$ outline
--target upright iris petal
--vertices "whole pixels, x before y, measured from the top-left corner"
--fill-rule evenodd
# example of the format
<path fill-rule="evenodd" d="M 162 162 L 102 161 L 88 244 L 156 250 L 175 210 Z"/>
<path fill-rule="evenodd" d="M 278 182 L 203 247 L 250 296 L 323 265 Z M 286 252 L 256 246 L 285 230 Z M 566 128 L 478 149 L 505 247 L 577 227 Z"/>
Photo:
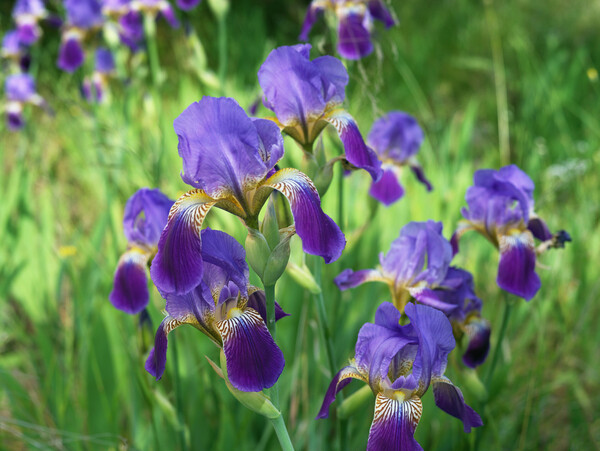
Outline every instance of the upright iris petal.
<path fill-rule="evenodd" d="M 128 241 L 128 249 L 120 259 L 115 273 L 113 289 L 109 295 L 109 299 L 115 308 L 130 314 L 136 314 L 140 312 L 147 306 L 149 299 L 149 293 L 147 285 L 147 264 L 156 252 L 156 247 L 162 230 L 167 222 L 167 217 L 173 201 L 156 189 L 141 188 L 126 203 L 123 222 L 124 234 Z"/>
<path fill-rule="evenodd" d="M 248 277 L 249 270 L 245 260 L 245 252 L 242 246 L 231 237 L 222 232 L 206 229 L 201 232 L 203 244 L 202 251 L 202 278 L 196 287 L 183 294 L 166 294 L 166 310 L 168 315 L 159 327 L 156 334 L 155 345 L 146 362 L 146 369 L 159 380 L 162 376 L 165 370 L 167 347 L 167 334 L 182 324 L 189 324 L 197 328 L 224 350 L 229 380 L 236 389 L 244 391 L 259 391 L 272 386 L 280 376 L 285 363 L 282 352 L 275 343 L 268 330 L 261 312 L 266 310 L 264 294 L 249 286 Z M 280 318 L 286 315 L 277 304 L 276 306 Z"/>
<path fill-rule="evenodd" d="M 497 280 L 499 287 L 511 293 L 529 300 L 539 291 L 541 284 L 539 276 L 535 273 L 537 248 L 535 248 L 534 237 L 543 241 L 540 252 L 552 247 L 562 247 L 563 244 L 557 235 L 552 235 L 544 221 L 535 215 L 533 195 L 534 185 L 531 179 L 515 165 L 510 165 L 497 170 L 486 169 L 476 171 L 474 178 L 474 185 L 467 190 L 466 197 L 468 208 L 463 208 L 462 213 L 465 220 L 460 222 L 454 238 L 457 247 L 458 240 L 467 230 L 475 230 L 483 235 L 500 250 L 500 257 Z"/>
<path fill-rule="evenodd" d="M 31 75 L 27 74 L 15 74 L 7 77 L 5 81 L 5 92 L 7 103 L 5 108 L 7 117 L 7 124 L 10 130 L 18 130 L 24 126 L 24 121 L 22 115 L 23 108 L 27 104 L 31 104 L 42 107 L 45 106 L 45 101 L 36 91 L 35 81 Z"/>
<path fill-rule="evenodd" d="M 179 141 L 179 153 L 183 160 L 182 180 L 196 188 L 182 196 L 173 206 L 167 225 L 162 233 L 151 271 L 154 282 L 163 294 L 170 293 L 182 294 L 194 288 L 202 280 L 201 227 L 205 216 L 214 205 L 242 218 L 248 226 L 257 228 L 259 212 L 273 189 L 280 191 L 289 199 L 298 234 L 303 241 L 306 252 L 322 256 L 328 263 L 338 258 L 345 244 L 343 235 L 335 223 L 321 210 L 319 196 L 310 179 L 298 171 L 283 169 L 275 172 L 274 167 L 283 155 L 283 140 L 279 129 L 272 121 L 249 118 L 244 111 L 233 99 L 204 97 L 201 101 L 191 105 L 173 122 Z"/>
<path fill-rule="evenodd" d="M 41 30 L 38 24 L 38 21 L 46 16 L 47 14 L 42 0 L 17 0 L 13 9 L 12 15 L 17 27 L 18 36 L 21 43 L 28 46 L 34 44 L 39 38 L 41 34 Z"/>
<path fill-rule="evenodd" d="M 425 185 L 428 191 L 432 191 L 432 186 L 425 177 L 422 170 L 415 157 L 424 139 L 424 133 L 415 119 L 408 114 L 400 111 L 393 111 L 374 122 L 368 137 L 369 146 L 375 150 L 383 164 L 384 176 L 380 181 L 372 185 L 370 194 L 387 206 L 400 199 L 404 193 L 403 189 L 398 180 L 403 167 L 409 167 L 415 174 L 418 180 Z"/>
<path fill-rule="evenodd" d="M 372 150 L 366 146 L 356 123 L 350 114 L 341 108 L 345 95 L 345 87 L 348 82 L 348 74 L 340 61 L 330 56 L 319 57 L 311 61 L 309 57 L 310 45 L 299 45 L 291 47 L 279 47 L 271 52 L 261 67 L 258 73 L 259 82 L 264 93 L 264 105 L 274 111 L 283 131 L 293 138 L 307 151 L 311 151 L 314 141 L 328 124 L 334 125 L 344 145 L 347 160 L 355 166 L 367 170 L 375 181 L 381 176 L 381 164 Z"/>
<path fill-rule="evenodd" d="M 409 304 L 405 307 L 410 324 L 400 325 L 400 314 L 392 304 L 384 303 L 379 307 L 374 324 L 368 323 L 361 328 L 357 341 L 354 360 L 338 373 L 330 385 L 317 418 L 327 418 L 329 405 L 334 401 L 335 395 L 352 378 L 367 382 L 376 396 L 374 416 L 369 435 L 367 449 L 413 450 L 421 448 L 414 438 L 414 433 L 422 414 L 421 398 L 432 384 L 437 405 L 446 412 L 462 421 L 466 432 L 483 424 L 478 414 L 465 403 L 462 393 L 444 374 L 449 353 L 455 346 L 451 325 L 443 313 L 428 306 Z"/>

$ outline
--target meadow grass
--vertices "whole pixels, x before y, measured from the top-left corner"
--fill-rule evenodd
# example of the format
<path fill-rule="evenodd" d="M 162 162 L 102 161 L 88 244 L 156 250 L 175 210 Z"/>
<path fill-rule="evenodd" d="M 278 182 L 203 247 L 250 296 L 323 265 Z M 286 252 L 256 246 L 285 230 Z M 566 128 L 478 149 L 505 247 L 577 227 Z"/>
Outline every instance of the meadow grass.
<path fill-rule="evenodd" d="M 227 65 L 222 81 L 223 52 L 219 53 L 218 24 L 205 2 L 191 14 L 192 36 L 158 26 L 158 51 L 165 81 L 153 90 L 145 54 L 130 57 L 122 48 L 118 56 L 120 81 L 111 83 L 112 102 L 92 108 L 78 97 L 78 77 L 60 73 L 55 67 L 58 34 L 47 29 L 43 51 L 37 52 L 36 70 L 39 90 L 57 112 L 53 117 L 29 110 L 25 130 L 14 134 L 1 127 L 0 224 L 0 448 L 5 449 L 277 449 L 278 443 L 268 421 L 238 405 L 204 357 L 218 361 L 218 349 L 193 328 L 182 328 L 170 337 L 169 362 L 163 379 L 157 382 L 142 368 L 152 337 L 140 331 L 137 320 L 114 309 L 107 300 L 117 260 L 126 247 L 121 225 L 124 202 L 139 186 L 159 187 L 174 199 L 185 190 L 172 122 L 189 104 L 205 95 L 227 94 L 247 107 L 260 93 L 255 73 L 273 46 L 295 43 L 306 5 L 270 2 L 235 1 L 225 23 Z M 339 171 L 323 202 L 325 211 L 337 220 L 338 187 L 344 186 L 343 227 L 349 242 L 340 260 L 323 268 L 323 292 L 339 368 L 352 356 L 359 328 L 389 296 L 386 285 L 368 284 L 341 294 L 331 281 L 343 268 L 372 268 L 407 221 L 441 220 L 448 239 L 458 221 L 474 170 L 516 162 L 535 181 L 536 210 L 552 230 L 567 229 L 574 240 L 566 249 L 542 256 L 542 289 L 530 303 L 516 300 L 489 395 L 480 389 L 490 361 L 474 372 L 464 369 L 455 351 L 450 359 L 448 376 L 463 389 L 466 400 L 486 417 L 486 425 L 479 433 L 479 449 L 597 449 L 600 442 L 600 366 L 597 361 L 599 304 L 600 206 L 600 82 L 593 69 L 600 68 L 600 47 L 597 40 L 600 8 L 583 1 L 564 2 L 442 0 L 429 3 L 394 2 L 392 6 L 401 24 L 387 31 L 378 28 L 376 54 L 348 66 L 351 77 L 346 105 L 366 134 L 375 118 L 392 109 L 406 110 L 419 120 L 427 137 L 418 157 L 435 189 L 430 193 L 405 173 L 406 198 L 386 209 L 368 197 L 369 176 L 357 171 L 338 184 Z M 279 384 L 282 407 L 295 449 L 334 449 L 336 421 L 314 419 L 332 376 L 318 328 L 314 298 L 287 273 L 276 286 L 276 298 L 291 316 L 278 323 L 277 336 L 287 362 Z M 484 300 L 483 316 L 492 322 L 494 344 L 507 298 L 496 285 L 497 252 L 479 235 L 465 235 L 454 263 L 474 273 L 477 294 Z M 459 422 L 434 407 L 432 394 L 427 394 L 416 438 L 426 450 L 474 449 L 477 434 L 465 435 Z M 364 449 L 373 412 L 372 401 L 348 420 L 347 449 Z M 245 227 L 223 211 L 211 211 L 206 225 L 229 233 L 244 243 Z M 312 33 L 313 55 L 332 50 L 329 33 L 321 22 Z M 165 303 L 154 289 L 149 309 L 154 327 L 159 324 Z M 301 163 L 301 151 L 287 138 L 285 164 Z M 325 147 L 332 156 L 341 150 L 336 137 L 327 132 Z M 299 259 L 300 244 L 295 242 L 293 260 Z M 348 394 L 361 386 L 357 382 L 346 389 Z M 0 30 L 9 26 L 4 12 Z M 262 107 L 258 116 L 271 115 Z"/>

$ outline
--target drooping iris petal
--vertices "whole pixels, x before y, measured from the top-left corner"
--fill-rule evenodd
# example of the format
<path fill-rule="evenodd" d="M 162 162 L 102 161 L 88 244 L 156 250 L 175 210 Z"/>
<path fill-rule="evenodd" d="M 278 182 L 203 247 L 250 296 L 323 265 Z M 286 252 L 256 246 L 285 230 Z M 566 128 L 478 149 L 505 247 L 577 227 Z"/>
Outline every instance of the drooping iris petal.
<path fill-rule="evenodd" d="M 497 278 L 497 283 L 500 288 L 528 300 L 534 297 L 541 286 L 541 282 L 539 277 L 535 272 L 536 254 L 532 234 L 527 230 L 521 233 L 501 236 L 499 241 L 500 251 L 500 259 Z"/>
<path fill-rule="evenodd" d="M 468 338 L 468 345 L 466 350 L 462 357 L 463 363 L 470 368 L 474 368 L 482 364 L 486 359 L 490 349 L 490 337 L 491 331 L 489 322 L 481 318 L 477 318 L 470 321 L 465 327 Z"/>
<path fill-rule="evenodd" d="M 201 0 L 177 0 L 176 4 L 178 5 L 176 6 L 182 10 L 188 11 L 193 9 L 194 8 L 199 4 Z"/>
<path fill-rule="evenodd" d="M 532 217 L 527 224 L 527 228 L 530 230 L 534 237 L 541 241 L 546 241 L 552 239 L 553 236 L 544 220 L 538 217 Z"/>
<path fill-rule="evenodd" d="M 167 223 L 169 212 L 174 202 L 165 195 L 158 189 L 141 188 L 132 196 L 127 201 L 124 211 L 123 227 L 125 236 L 129 242 L 133 242 L 151 246 L 155 246 L 158 242 L 162 231 Z"/>
<path fill-rule="evenodd" d="M 158 245 L 158 251 L 152 263 L 151 270 L 152 280 L 163 295 L 169 293 L 182 294 L 188 292 L 199 284 L 202 279 L 203 268 L 202 263 L 201 227 L 208 210 L 217 202 L 201 190 L 192 190 L 181 197 L 172 206 L 167 224 L 161 234 Z"/>
<path fill-rule="evenodd" d="M 166 297 L 166 310 L 170 317 L 178 321 L 182 324 L 185 323 L 193 325 L 204 333 L 216 343 L 220 346 L 220 337 L 211 329 L 211 324 L 214 318 L 214 314 L 215 306 L 211 291 L 204 282 L 183 295 L 169 294 Z"/>
<path fill-rule="evenodd" d="M 58 67 L 67 72 L 72 72 L 79 68 L 83 63 L 85 55 L 79 39 L 75 37 L 71 37 L 62 43 L 59 52 Z"/>
<path fill-rule="evenodd" d="M 143 21 L 142 16 L 139 12 L 132 10 L 123 15 L 119 19 L 119 35 L 121 42 L 128 46 L 133 51 L 137 50 L 140 42 L 143 40 L 144 36 Z"/>
<path fill-rule="evenodd" d="M 395 24 L 395 21 L 392 16 L 389 10 L 386 8 L 384 0 L 370 0 L 367 5 L 370 13 L 373 17 L 373 18 L 383 22 L 386 28 L 389 28 Z"/>
<path fill-rule="evenodd" d="M 201 188 L 210 196 L 216 198 L 232 195 L 239 199 L 244 199 L 244 187 L 254 185 L 264 178 L 269 169 L 257 151 L 265 141 L 270 142 L 275 140 L 283 146 L 281 135 L 278 142 L 274 135 L 279 133 L 274 123 L 267 138 L 261 140 L 256 126 L 234 99 L 204 97 L 201 101 L 193 103 L 174 121 L 174 127 L 179 139 L 179 155 L 183 158 L 184 181 L 197 188 Z M 267 127 L 262 121 L 259 125 L 263 131 Z"/>
<path fill-rule="evenodd" d="M 173 9 L 169 3 L 165 2 L 163 7 L 161 8 L 160 13 L 171 27 L 174 28 L 178 28 L 180 24 L 176 17 Z"/>
<path fill-rule="evenodd" d="M 326 114 L 325 119 L 335 127 L 343 143 L 347 160 L 355 166 L 366 170 L 371 176 L 374 181 L 379 180 L 382 174 L 381 166 L 381 162 L 374 151 L 366 146 L 356 123 L 351 115 L 344 110 L 338 109 Z"/>
<path fill-rule="evenodd" d="M 257 290 L 250 295 L 246 306 L 253 309 L 259 313 L 265 323 L 267 322 L 266 299 L 264 291 L 260 290 Z M 275 320 L 277 321 L 285 317 L 290 315 L 285 312 L 277 302 L 275 302 Z"/>
<path fill-rule="evenodd" d="M 316 419 L 320 419 L 327 418 L 329 414 L 329 407 L 333 402 L 338 392 L 350 383 L 352 378 L 367 382 L 367 380 L 355 366 L 351 362 L 351 364 L 343 368 L 335 375 L 328 388 L 321 407 Z"/>
<path fill-rule="evenodd" d="M 357 60 L 370 54 L 373 50 L 373 45 L 371 41 L 370 31 L 365 26 L 365 19 L 364 15 L 351 13 L 340 18 L 338 26 L 338 41 L 337 50 L 342 57 L 352 60 Z"/>
<path fill-rule="evenodd" d="M 412 164 L 410 168 L 413 173 L 419 182 L 423 184 L 426 188 L 428 192 L 433 190 L 433 186 L 432 185 L 426 177 L 423 170 L 421 166 Z"/>
<path fill-rule="evenodd" d="M 366 282 L 373 281 L 385 281 L 385 279 L 379 271 L 370 269 L 364 270 L 354 271 L 350 269 L 346 269 L 333 280 L 341 291 L 358 286 Z"/>
<path fill-rule="evenodd" d="M 227 319 L 217 322 L 216 326 L 223 340 L 223 348 L 227 363 L 227 371 L 230 381 L 235 388 L 244 391 L 259 391 L 270 387 L 275 384 L 284 368 L 285 362 L 283 354 L 272 338 L 261 316 L 254 309 L 247 308 L 243 311 L 238 308 L 232 308 L 227 315 Z"/>
<path fill-rule="evenodd" d="M 325 8 L 323 6 L 313 3 L 312 3 L 307 10 L 307 12 L 303 23 L 301 32 L 298 38 L 301 41 L 308 41 L 308 35 L 314 24 L 322 14 Z"/>
<path fill-rule="evenodd" d="M 369 194 L 373 197 L 381 202 L 386 206 L 389 206 L 404 196 L 404 190 L 399 182 L 396 175 L 392 169 L 389 168 L 384 170 L 381 179 L 377 182 L 373 183 L 370 189 Z"/>
<path fill-rule="evenodd" d="M 448 302 L 444 299 L 443 290 L 434 290 L 427 288 L 418 288 L 409 290 L 412 296 L 420 303 L 437 309 L 443 312 L 447 315 L 451 314 L 457 307 L 456 305 Z"/>
<path fill-rule="evenodd" d="M 165 372 L 167 347 L 168 343 L 167 336 L 170 332 L 182 324 L 181 322 L 169 316 L 166 316 L 158 327 L 155 337 L 155 345 L 151 350 L 149 356 L 146 361 L 145 366 L 146 371 L 156 378 L 156 380 L 160 380 Z"/>
<path fill-rule="evenodd" d="M 136 314 L 140 312 L 147 306 L 149 299 L 146 268 L 148 256 L 134 249 L 122 255 L 115 273 L 113 289 L 108 297 L 114 307 L 129 314 Z"/>
<path fill-rule="evenodd" d="M 16 131 L 22 129 L 24 125 L 24 120 L 21 111 L 8 111 L 6 115 L 6 120 L 8 128 L 12 131 Z"/>
<path fill-rule="evenodd" d="M 408 400 L 398 399 L 392 399 L 387 397 L 380 392 L 376 397 L 374 418 L 370 429 L 367 447 L 367 451 L 379 451 L 383 450 L 398 451 L 412 451 L 422 450 L 422 448 L 414 438 L 414 433 L 417 426 L 422 415 L 422 403 L 420 397 L 412 397 Z"/>
<path fill-rule="evenodd" d="M 262 186 L 270 187 L 280 192 L 288 199 L 294 218 L 296 232 L 302 240 L 304 252 L 323 257 L 327 264 L 338 259 L 344 249 L 346 241 L 344 235 L 334 221 L 322 211 L 318 192 L 312 181 L 304 174 L 294 168 L 285 168 L 272 175 Z"/>
<path fill-rule="evenodd" d="M 469 433 L 472 427 L 478 427 L 483 425 L 481 418 L 474 410 L 465 403 L 461 390 L 453 384 L 450 380 L 445 377 L 433 378 L 433 390 L 436 405 L 445 412 L 459 419 L 463 422 L 465 433 Z"/>

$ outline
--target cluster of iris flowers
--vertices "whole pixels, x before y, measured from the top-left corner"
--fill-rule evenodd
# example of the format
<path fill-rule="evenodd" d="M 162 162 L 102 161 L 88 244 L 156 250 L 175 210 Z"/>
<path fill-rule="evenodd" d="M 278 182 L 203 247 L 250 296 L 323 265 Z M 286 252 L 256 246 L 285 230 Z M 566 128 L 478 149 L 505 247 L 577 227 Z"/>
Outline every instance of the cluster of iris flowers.
<path fill-rule="evenodd" d="M 57 67 L 67 72 L 73 72 L 81 68 L 86 59 L 86 53 L 94 52 L 94 70 L 84 78 L 81 88 L 82 95 L 88 102 L 102 102 L 106 97 L 108 79 L 115 73 L 115 63 L 113 55 L 103 42 L 103 35 L 107 32 L 118 35 L 120 42 L 135 52 L 143 48 L 145 39 L 144 20 L 155 21 L 161 16 L 173 27 L 180 26 L 172 6 L 167 0 L 62 0 L 62 10 L 54 12 L 48 11 L 43 0 L 16 0 L 12 13 L 15 29 L 9 31 L 2 37 L 1 57 L 7 61 L 9 75 L 5 78 L 5 112 L 7 125 L 10 130 L 19 130 L 24 126 L 23 109 L 27 103 L 47 108 L 45 103 L 36 90 L 34 77 L 29 72 L 31 64 L 31 47 L 37 44 L 42 35 L 42 24 L 61 29 L 61 44 L 58 52 Z M 177 7 L 186 11 L 193 9 L 201 0 L 176 0 Z"/>
<path fill-rule="evenodd" d="M 322 257 L 327 264 L 341 257 L 347 240 L 338 226 L 321 208 L 321 196 L 326 195 L 332 165 L 341 161 L 345 170 L 364 170 L 372 177 L 371 196 L 389 206 L 405 194 L 398 177 L 406 166 L 429 191 L 433 188 L 415 157 L 425 136 L 414 117 L 395 110 L 376 120 L 365 142 L 352 115 L 342 107 L 349 75 L 341 61 L 329 55 L 310 60 L 310 44 L 274 48 L 257 73 L 265 107 L 275 114 L 268 118 L 249 117 L 234 99 L 205 97 L 189 105 L 174 122 L 182 165 L 181 178 L 191 189 L 174 201 L 156 189 L 141 188 L 126 203 L 123 225 L 129 247 L 119 261 L 109 301 L 118 309 L 130 314 L 143 314 L 149 303 L 148 274 L 165 302 L 165 316 L 159 326 L 144 368 L 158 380 L 165 374 L 169 332 L 187 323 L 205 334 L 221 351 L 221 366 L 212 365 L 240 403 L 273 420 L 283 449 L 292 449 L 279 409 L 275 386 L 286 364 L 275 338 L 275 322 L 287 315 L 274 299 L 274 286 L 288 264 L 291 237 L 297 233 L 304 253 Z M 353 358 L 333 377 L 316 418 L 327 418 L 337 393 L 355 378 L 367 384 L 375 397 L 375 409 L 366 448 L 372 450 L 421 450 L 414 434 L 423 412 L 422 400 L 431 385 L 436 406 L 462 422 L 465 433 L 483 425 L 482 418 L 466 402 L 460 388 L 445 375 L 449 353 L 462 341 L 462 364 L 473 369 L 485 362 L 490 350 L 491 323 L 481 316 L 483 301 L 475 294 L 473 274 L 450 264 L 458 250 L 458 239 L 468 230 L 480 231 L 500 252 L 497 283 L 500 288 L 528 300 L 540 289 L 540 279 L 535 271 L 536 256 L 551 248 L 563 247 L 570 238 L 564 230 L 553 235 L 533 210 L 533 180 L 512 164 L 497 170 L 477 170 L 462 213 L 464 218 L 450 240 L 443 237 L 443 224 L 433 221 L 407 223 L 375 269 L 345 269 L 333 281 L 341 291 L 372 281 L 387 283 L 391 295 L 379 305 L 373 322 L 366 321 L 359 331 Z M 391 26 L 394 21 L 381 2 L 314 1 L 309 10 L 303 32 L 304 36 L 320 12 L 330 7 L 340 17 L 338 49 L 343 56 L 354 58 L 369 54 L 372 16 Z M 239 217 L 248 231 L 245 248 L 223 231 L 201 228 L 213 206 Z M 331 124 L 342 141 L 344 153 L 328 160 L 318 157 L 322 131 Z M 310 164 L 303 170 L 279 167 L 285 152 L 283 134 L 293 139 Z M 286 197 L 291 215 L 273 215 L 275 191 Z M 257 273 L 264 287 L 255 287 L 249 283 L 249 267 Z M 152 2 L 169 21 L 169 13 L 158 6 L 166 2 Z M 363 36 L 349 46 L 344 36 Z"/>

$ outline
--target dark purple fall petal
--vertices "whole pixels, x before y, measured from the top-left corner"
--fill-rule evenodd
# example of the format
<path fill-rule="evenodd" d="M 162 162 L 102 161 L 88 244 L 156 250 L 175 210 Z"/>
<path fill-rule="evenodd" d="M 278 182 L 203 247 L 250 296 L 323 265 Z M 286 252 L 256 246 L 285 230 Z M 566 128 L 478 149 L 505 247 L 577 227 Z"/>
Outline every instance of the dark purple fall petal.
<path fill-rule="evenodd" d="M 351 382 L 352 378 L 366 381 L 357 368 L 352 365 L 348 365 L 340 370 L 334 377 L 329 386 L 325 396 L 321 407 L 316 419 L 321 419 L 328 418 L 329 414 L 329 407 L 333 402 L 338 392 L 340 391 Z"/>
<path fill-rule="evenodd" d="M 461 390 L 457 387 L 448 379 L 443 377 L 433 379 L 433 390 L 436 405 L 445 412 L 459 419 L 463 422 L 465 433 L 469 433 L 472 427 L 478 427 L 483 425 L 481 418 L 474 410 L 465 403 Z"/>
<path fill-rule="evenodd" d="M 311 4 L 308 9 L 303 23 L 301 32 L 297 40 L 304 41 L 308 41 L 308 35 L 314 24 L 322 14 L 324 10 L 323 6 Z"/>
<path fill-rule="evenodd" d="M 386 28 L 390 28 L 392 26 L 396 24 L 389 10 L 386 8 L 384 0 L 370 0 L 368 3 L 368 7 L 369 11 L 373 18 L 383 22 Z"/>
<path fill-rule="evenodd" d="M 538 217 L 533 217 L 528 221 L 527 227 L 532 233 L 534 237 L 541 241 L 546 241 L 552 239 L 553 236 L 544 220 Z"/>
<path fill-rule="evenodd" d="M 80 42 L 77 38 L 71 37 L 62 43 L 59 52 L 58 67 L 67 72 L 73 72 L 83 64 L 84 58 L 84 53 Z"/>
<path fill-rule="evenodd" d="M 145 364 L 145 370 L 157 379 L 155 380 L 160 380 L 165 372 L 167 347 L 168 343 L 167 338 L 168 333 L 177 325 L 170 327 L 172 323 L 178 323 L 169 317 L 166 317 L 161 323 L 156 331 L 155 340 L 155 345 L 151 350 Z"/>
<path fill-rule="evenodd" d="M 433 186 L 432 185 L 426 177 L 423 170 L 421 166 L 417 165 L 412 165 L 410 166 L 411 170 L 419 182 L 421 182 L 426 187 L 427 191 L 431 191 L 433 190 Z"/>
<path fill-rule="evenodd" d="M 264 291 L 258 290 L 250 295 L 248 301 L 247 306 L 257 311 L 265 323 L 267 322 L 266 299 Z M 275 318 L 278 322 L 280 319 L 290 315 L 288 313 L 284 312 L 280 305 L 275 301 Z"/>
<path fill-rule="evenodd" d="M 358 14 L 351 13 L 340 18 L 338 26 L 338 42 L 337 49 L 340 55 L 345 58 L 351 60 L 357 60 L 370 54 L 373 50 L 373 45 L 371 41 L 370 31 L 365 26 L 364 22 L 365 16 Z"/>
<path fill-rule="evenodd" d="M 333 220 L 323 212 L 318 192 L 312 181 L 304 174 L 294 168 L 283 168 L 267 180 L 263 186 L 268 186 L 282 193 L 289 201 L 294 219 L 296 231 L 302 241 L 304 252 L 323 257 L 326 263 L 331 263 L 339 258 L 346 244 L 344 234 Z"/>
<path fill-rule="evenodd" d="M 25 45 L 29 46 L 35 43 L 39 39 L 40 35 L 40 29 L 38 25 L 34 23 L 26 23 L 17 26 L 18 33 L 20 42 Z"/>
<path fill-rule="evenodd" d="M 463 363 L 470 368 L 474 368 L 480 365 L 486 360 L 490 347 L 490 337 L 491 331 L 489 322 L 481 318 L 477 318 L 470 321 L 465 327 L 468 340 L 468 347 L 462 357 Z"/>
<path fill-rule="evenodd" d="M 129 251 L 122 256 L 115 272 L 113 288 L 109 296 L 110 301 L 114 307 L 129 314 L 136 314 L 144 310 L 148 303 L 149 297 L 146 268 L 148 257 L 136 251 Z"/>
<path fill-rule="evenodd" d="M 498 269 L 497 282 L 498 286 L 502 289 L 518 296 L 522 297 L 528 301 L 533 298 L 542 285 L 539 277 L 535 272 L 536 254 L 532 234 L 527 230 L 519 235 L 509 235 L 500 237 L 500 260 Z"/>
<path fill-rule="evenodd" d="M 422 451 L 422 448 L 414 438 L 414 433 L 422 414 L 422 403 L 419 397 L 413 397 L 407 400 L 390 399 L 379 392 L 376 399 L 374 418 L 370 429 L 367 447 L 367 451 Z"/>
<path fill-rule="evenodd" d="M 192 190 L 177 200 L 171 209 L 168 222 L 161 234 L 158 245 L 158 251 L 151 265 L 151 277 L 161 294 L 183 294 L 195 288 L 202 281 L 203 268 L 201 236 L 201 229 L 202 223 L 208 211 L 216 201 L 208 196 L 202 190 Z"/>
<path fill-rule="evenodd" d="M 375 182 L 379 180 L 382 175 L 381 162 L 374 151 L 365 144 L 357 125 L 352 116 L 344 110 L 339 109 L 327 114 L 325 119 L 332 124 L 336 129 L 344 146 L 346 158 L 353 165 L 366 170 Z"/>
<path fill-rule="evenodd" d="M 250 392 L 260 391 L 275 384 L 284 368 L 285 362 L 282 352 L 272 338 L 261 316 L 255 310 L 248 308 L 242 310 L 235 308 L 228 312 L 227 319 L 217 322 L 216 325 L 223 340 L 223 348 L 227 364 L 227 371 L 230 381 L 234 387 L 240 390 Z"/>
<path fill-rule="evenodd" d="M 16 131 L 22 129 L 24 125 L 23 117 L 21 112 L 7 112 L 6 119 L 7 125 L 10 131 Z"/>
<path fill-rule="evenodd" d="M 389 168 L 383 170 L 382 178 L 377 182 L 373 183 L 370 189 L 369 194 L 373 197 L 381 202 L 386 206 L 389 206 L 403 197 L 404 193 L 404 189 L 399 182 L 397 177 L 393 170 Z"/>
<path fill-rule="evenodd" d="M 176 4 L 178 5 L 176 6 L 182 10 L 187 11 L 191 10 L 197 6 L 200 2 L 202 0 L 177 0 Z"/>

